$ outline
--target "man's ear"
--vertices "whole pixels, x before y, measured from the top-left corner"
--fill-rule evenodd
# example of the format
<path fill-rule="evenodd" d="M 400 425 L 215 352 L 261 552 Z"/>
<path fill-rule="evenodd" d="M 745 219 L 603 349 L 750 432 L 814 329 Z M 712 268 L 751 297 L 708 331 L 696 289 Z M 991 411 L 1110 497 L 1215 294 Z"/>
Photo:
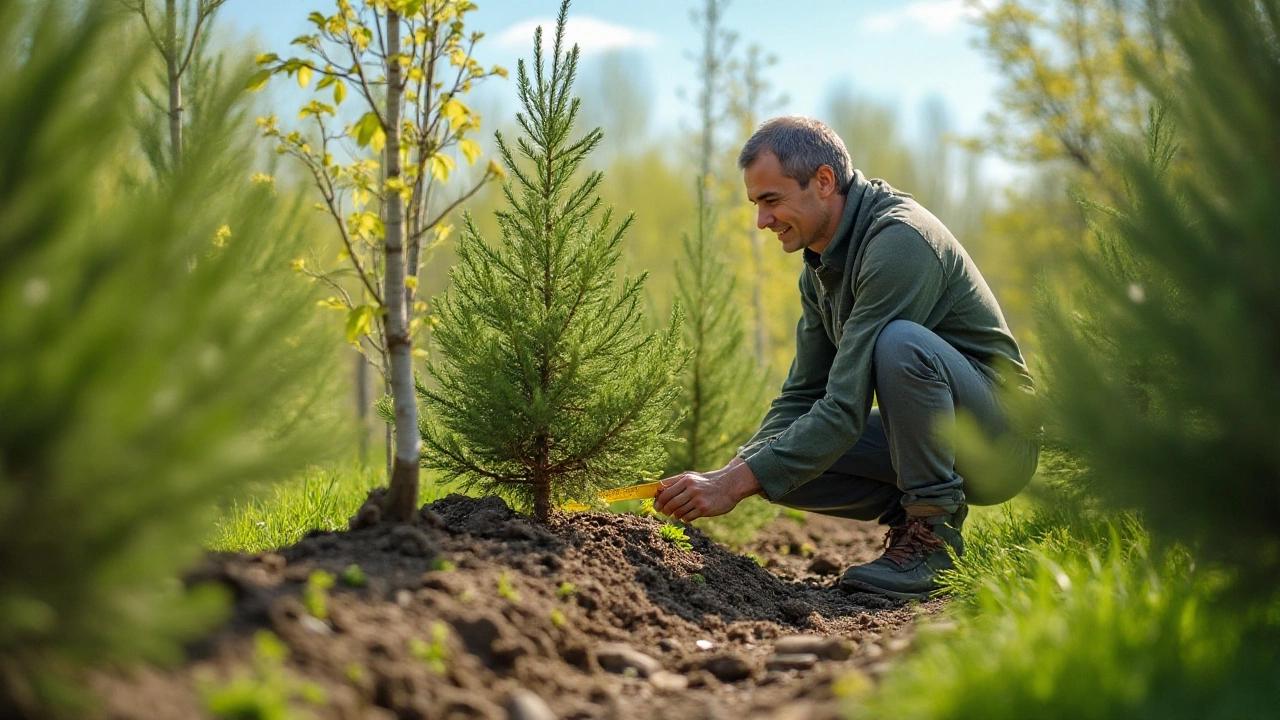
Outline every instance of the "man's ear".
<path fill-rule="evenodd" d="M 812 181 L 817 183 L 818 192 L 820 197 L 824 199 L 839 192 L 833 168 L 827 165 L 823 165 L 818 168 Z"/>

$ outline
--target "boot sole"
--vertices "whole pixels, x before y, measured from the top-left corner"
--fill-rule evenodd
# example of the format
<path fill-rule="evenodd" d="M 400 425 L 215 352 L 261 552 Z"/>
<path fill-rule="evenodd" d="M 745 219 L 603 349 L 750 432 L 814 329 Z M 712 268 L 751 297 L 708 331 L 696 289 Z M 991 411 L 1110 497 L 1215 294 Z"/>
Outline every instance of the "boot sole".
<path fill-rule="evenodd" d="M 894 599 L 906 601 L 925 601 L 931 599 L 936 590 L 915 593 L 896 591 L 878 587 L 861 581 L 841 579 L 838 584 L 839 588 L 846 592 L 861 592 L 889 597 Z"/>

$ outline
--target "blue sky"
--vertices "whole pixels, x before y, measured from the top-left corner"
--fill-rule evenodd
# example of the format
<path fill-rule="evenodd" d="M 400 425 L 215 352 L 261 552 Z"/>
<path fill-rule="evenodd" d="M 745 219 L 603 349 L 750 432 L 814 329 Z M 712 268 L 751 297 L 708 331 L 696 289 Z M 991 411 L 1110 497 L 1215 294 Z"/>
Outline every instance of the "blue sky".
<path fill-rule="evenodd" d="M 724 26 L 738 33 L 740 47 L 756 42 L 779 59 L 767 76 L 789 99 L 775 114 L 798 113 L 821 117 L 824 98 L 833 86 L 847 83 L 858 93 L 896 106 L 908 137 L 914 132 L 921 104 L 932 96 L 944 99 L 959 132 L 972 133 L 982 130 L 984 115 L 993 109 L 997 79 L 985 58 L 970 43 L 976 31 L 966 20 L 965 0 L 732 0 L 723 15 Z M 582 47 L 584 72 L 589 72 L 591 60 L 610 50 L 627 50 L 628 56 L 639 59 L 654 91 L 653 132 L 664 132 L 692 123 L 692 112 L 677 91 L 694 87 L 693 64 L 688 55 L 698 50 L 700 38 L 689 17 L 690 8 L 702 6 L 700 0 L 577 0 L 570 9 L 569 37 Z M 557 0 L 475 0 L 480 8 L 469 15 L 469 28 L 487 33 L 475 52 L 481 63 L 514 67 L 516 58 L 529 55 L 534 25 L 553 26 Z M 286 54 L 290 39 L 309 30 L 306 14 L 317 9 L 332 10 L 332 0 L 228 0 L 219 19 L 224 29 L 252 36 L 264 49 Z M 511 82 L 487 91 L 487 101 L 505 113 L 516 108 Z"/>

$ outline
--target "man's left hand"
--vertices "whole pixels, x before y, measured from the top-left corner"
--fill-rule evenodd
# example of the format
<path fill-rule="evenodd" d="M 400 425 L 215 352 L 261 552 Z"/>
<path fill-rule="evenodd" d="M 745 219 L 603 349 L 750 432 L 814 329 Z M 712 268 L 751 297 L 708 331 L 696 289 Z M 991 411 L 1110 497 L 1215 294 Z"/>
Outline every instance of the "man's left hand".
<path fill-rule="evenodd" d="M 697 518 L 718 516 L 730 512 L 743 499 L 762 490 L 750 468 L 739 460 L 720 472 L 704 474 L 695 472 L 685 472 L 661 481 L 663 489 L 655 496 L 654 507 L 656 511 L 689 523 Z"/>

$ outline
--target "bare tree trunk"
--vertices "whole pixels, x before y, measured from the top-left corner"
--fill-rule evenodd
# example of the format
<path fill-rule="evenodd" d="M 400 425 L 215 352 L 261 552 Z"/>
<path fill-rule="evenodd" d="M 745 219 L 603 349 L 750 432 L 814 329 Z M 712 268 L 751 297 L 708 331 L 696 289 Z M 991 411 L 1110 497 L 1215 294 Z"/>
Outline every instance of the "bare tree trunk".
<path fill-rule="evenodd" d="M 182 112 L 181 79 L 179 69 L 179 45 L 177 35 L 177 15 L 176 0 L 166 0 L 165 31 L 165 56 L 169 94 L 169 123 L 171 143 L 172 169 L 177 172 L 181 164 L 182 148 Z"/>
<path fill-rule="evenodd" d="M 354 358 L 356 364 L 354 370 L 356 416 L 358 420 L 359 454 L 361 463 L 367 462 L 368 458 L 370 439 L 370 426 L 369 421 L 371 402 L 369 363 L 367 359 L 362 353 L 356 352 Z"/>
<path fill-rule="evenodd" d="M 544 479 L 542 480 L 536 480 L 534 484 L 534 512 L 537 517 L 544 522 L 548 521 L 552 511 L 550 479 Z"/>
<path fill-rule="evenodd" d="M 386 220 L 386 273 L 385 294 L 387 338 L 391 369 L 391 385 L 395 422 L 395 453 L 384 517 L 392 521 L 408 521 L 417 508 L 421 438 L 419 434 L 412 361 L 412 346 L 405 303 L 405 200 L 399 192 L 392 192 L 387 195 Z M 400 13 L 389 9 L 387 13 L 387 95 L 385 165 L 388 181 L 402 179 L 401 130 L 402 67 L 399 62 L 400 46 Z"/>
<path fill-rule="evenodd" d="M 385 466 L 386 474 L 389 479 L 392 476 L 394 467 L 394 450 L 393 423 L 383 423 L 383 438 Z M 381 367 L 383 380 L 382 387 L 383 398 L 391 395 L 390 372 L 390 367 L 384 362 L 382 369 Z"/>

